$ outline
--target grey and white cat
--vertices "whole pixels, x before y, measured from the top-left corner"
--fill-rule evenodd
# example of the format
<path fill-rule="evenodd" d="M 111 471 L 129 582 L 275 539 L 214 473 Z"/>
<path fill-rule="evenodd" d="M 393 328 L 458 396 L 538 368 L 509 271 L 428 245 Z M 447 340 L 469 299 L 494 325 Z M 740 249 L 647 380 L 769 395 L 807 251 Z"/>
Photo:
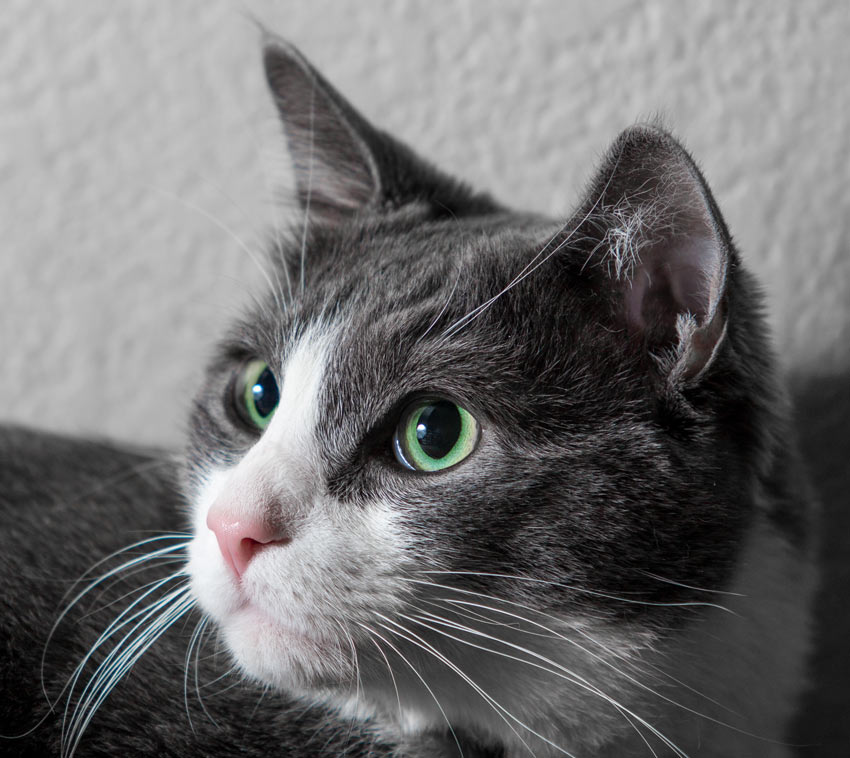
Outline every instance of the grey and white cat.
<path fill-rule="evenodd" d="M 290 235 L 270 251 L 274 288 L 223 339 L 192 411 L 182 482 L 191 515 L 191 538 L 158 556 L 187 555 L 188 584 L 156 599 L 156 628 L 115 643 L 120 634 L 101 640 L 90 692 L 105 692 L 165 629 L 197 605 L 244 677 L 322 714 L 323 724 L 345 729 L 354 754 L 554 756 L 788 756 L 784 730 L 805 680 L 809 599 L 813 586 L 811 499 L 800 474 L 788 413 L 765 332 L 758 289 L 742 264 L 706 183 L 688 154 L 669 134 L 655 126 L 635 126 L 616 139 L 577 211 L 566 222 L 515 212 L 449 178 L 364 120 L 290 45 L 269 37 L 264 62 L 294 166 L 300 213 Z M 267 702 L 254 728 L 282 754 L 306 755 L 305 729 L 281 726 Z M 101 701 L 79 704 L 83 678 L 72 695 L 71 729 L 77 737 Z M 165 634 L 145 656 L 174 644 Z M 210 753 L 229 754 L 228 742 Z"/>

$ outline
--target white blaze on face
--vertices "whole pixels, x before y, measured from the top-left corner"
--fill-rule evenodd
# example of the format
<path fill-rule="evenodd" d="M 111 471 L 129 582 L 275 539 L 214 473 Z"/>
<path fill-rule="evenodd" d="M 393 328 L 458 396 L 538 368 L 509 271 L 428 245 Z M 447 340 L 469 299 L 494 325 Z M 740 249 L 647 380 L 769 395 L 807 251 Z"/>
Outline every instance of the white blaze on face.
<path fill-rule="evenodd" d="M 375 611 L 386 613 L 398 606 L 402 583 L 400 567 L 403 540 L 396 527 L 394 510 L 388 502 L 347 505 L 326 494 L 316 431 L 320 415 L 319 402 L 335 333 L 315 330 L 307 332 L 292 349 L 278 378 L 280 401 L 271 423 L 236 466 L 210 472 L 193 508 L 194 533 L 189 564 L 192 588 L 201 608 L 216 622 L 235 660 L 246 673 L 268 684 L 295 692 L 319 682 L 332 687 L 350 675 L 351 635 L 359 631 L 358 621 Z M 235 571 L 223 554 L 214 532 L 206 524 L 212 508 L 214 521 L 223 511 L 233 524 L 270 524 L 288 539 L 264 545 Z"/>
<path fill-rule="evenodd" d="M 315 430 L 319 414 L 318 401 L 333 338 L 332 332 L 312 329 L 300 339 L 287 358 L 281 376 L 277 377 L 280 399 L 275 415 L 260 438 L 236 466 L 209 472 L 193 510 L 194 538 L 190 554 L 190 571 L 193 589 L 202 607 L 217 619 L 222 619 L 246 603 L 245 597 L 222 555 L 214 533 L 207 526 L 207 517 L 213 504 L 225 502 L 235 511 L 234 516 L 257 520 L 266 518 L 272 504 L 279 506 L 279 516 L 284 522 L 308 517 L 320 472 Z"/>

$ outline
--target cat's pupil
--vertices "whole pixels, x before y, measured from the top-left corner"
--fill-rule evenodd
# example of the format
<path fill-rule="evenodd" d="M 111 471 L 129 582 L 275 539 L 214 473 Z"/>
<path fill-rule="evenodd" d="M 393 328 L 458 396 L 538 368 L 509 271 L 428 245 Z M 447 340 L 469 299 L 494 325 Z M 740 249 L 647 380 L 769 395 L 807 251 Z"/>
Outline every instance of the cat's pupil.
<path fill-rule="evenodd" d="M 269 368 L 265 368 L 251 388 L 251 393 L 256 411 L 261 417 L 265 417 L 271 414 L 275 409 L 279 401 L 279 391 L 274 377 Z"/>
<path fill-rule="evenodd" d="M 431 458 L 438 459 L 445 457 L 455 446 L 459 438 L 462 427 L 462 419 L 458 407 L 453 403 L 446 401 L 439 401 L 424 408 L 418 418 L 416 428 L 416 438 L 423 451 Z"/>

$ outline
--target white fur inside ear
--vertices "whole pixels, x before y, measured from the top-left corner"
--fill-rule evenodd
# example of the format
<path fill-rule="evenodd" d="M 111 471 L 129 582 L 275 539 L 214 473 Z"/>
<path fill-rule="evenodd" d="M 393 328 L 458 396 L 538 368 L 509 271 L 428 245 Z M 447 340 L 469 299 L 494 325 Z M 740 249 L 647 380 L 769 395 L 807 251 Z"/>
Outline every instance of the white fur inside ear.
<path fill-rule="evenodd" d="M 621 314 L 630 330 L 646 337 L 653 352 L 661 357 L 659 365 L 673 383 L 683 380 L 695 380 L 704 372 L 716 354 L 725 334 L 726 314 L 722 298 L 725 288 L 728 254 L 702 204 L 706 201 L 693 189 L 670 198 L 651 197 L 633 205 L 626 200 L 598 211 L 596 222 L 607 229 L 601 243 L 605 248 L 604 262 L 610 278 L 618 284 L 622 297 Z"/>

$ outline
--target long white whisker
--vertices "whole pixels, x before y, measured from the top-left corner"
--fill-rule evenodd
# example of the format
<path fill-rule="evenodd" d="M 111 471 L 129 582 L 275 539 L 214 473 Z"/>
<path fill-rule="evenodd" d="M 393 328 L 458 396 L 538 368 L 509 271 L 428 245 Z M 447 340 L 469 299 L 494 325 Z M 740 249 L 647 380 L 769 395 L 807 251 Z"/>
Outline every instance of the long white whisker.
<path fill-rule="evenodd" d="M 159 534 L 126 546 L 100 559 L 93 564 L 75 581 L 62 599 L 72 592 L 73 588 L 100 566 L 117 557 L 131 550 L 162 540 L 171 539 L 181 540 L 180 544 L 166 548 L 166 552 L 188 546 L 191 535 L 186 533 L 170 533 L 168 534 Z M 122 564 L 99 578 L 101 580 L 127 568 L 127 564 Z M 159 550 L 152 553 L 146 553 L 138 557 L 142 561 L 147 557 L 154 557 L 160 554 Z M 73 601 L 69 606 L 73 605 Z"/>
<path fill-rule="evenodd" d="M 596 695 L 610 704 L 621 713 L 627 713 L 655 734 L 680 756 L 686 758 L 686 754 L 664 735 L 645 720 L 576 673 L 536 652 L 502 639 L 497 638 L 477 630 L 445 620 L 434 619 L 434 623 L 447 626 L 466 633 L 485 638 L 532 656 L 548 665 L 543 665 L 499 651 L 478 645 L 450 634 L 425 622 L 402 614 L 402 617 L 420 625 L 457 642 L 540 669 L 565 680 Z M 425 616 L 433 617 L 432 613 Z"/>
<path fill-rule="evenodd" d="M 215 692 L 209 693 L 208 698 L 212 698 L 217 697 L 227 692 L 236 687 L 241 686 L 243 682 L 243 678 L 238 678 L 230 684 Z M 234 665 L 227 670 L 224 674 L 218 677 L 213 681 L 218 681 L 233 673 L 239 669 L 238 665 Z M 213 723 L 217 725 L 217 723 L 213 719 Z"/>
<path fill-rule="evenodd" d="M 76 671 L 69 694 L 63 721 L 61 756 L 69 758 L 75 753 L 84 732 L 97 710 L 118 682 L 156 640 L 194 605 L 194 600 L 189 593 L 189 588 L 187 584 L 169 593 L 149 607 L 133 627 L 116 645 L 99 666 L 81 693 L 69 725 L 67 721 L 68 710 L 76 682 L 92 651 L 84 659 Z M 136 639 L 132 639 L 135 633 L 154 616 L 154 619 Z"/>
<path fill-rule="evenodd" d="M 153 569 L 158 569 L 168 565 L 176 564 L 183 565 L 186 559 L 182 557 L 177 558 L 165 556 L 157 556 L 151 560 L 157 561 L 155 565 L 144 564 L 116 577 L 107 585 L 101 588 L 100 592 L 92 598 L 92 602 L 96 604 L 102 595 L 107 592 L 121 582 L 125 581 L 129 578 Z M 80 616 L 81 620 L 102 612 L 114 606 L 157 583 L 160 579 L 156 579 L 136 586 L 107 603 L 98 606 Z"/>
<path fill-rule="evenodd" d="M 78 665 L 72 678 L 69 683 L 71 689 L 68 696 L 70 698 L 77 680 L 91 657 L 100 647 L 106 641 L 121 629 L 129 625 L 141 617 L 146 618 L 161 605 L 166 602 L 172 596 L 168 595 L 156 601 L 153 605 L 142 608 L 127 616 L 129 612 L 157 590 L 172 581 L 182 576 L 182 572 L 178 572 L 156 582 L 145 592 L 119 614 L 101 634 Z"/>
<path fill-rule="evenodd" d="M 583 652 L 643 689 L 672 704 L 696 715 L 726 726 L 731 726 L 692 709 L 667 697 L 644 684 L 600 656 L 588 650 L 577 642 L 545 625 L 514 613 L 483 604 L 447 598 L 442 600 L 452 605 L 469 606 L 507 616 L 542 629 Z M 488 638 L 507 646 L 512 647 L 538 658 L 548 664 L 560 669 L 569 677 L 578 677 L 581 681 L 580 685 L 589 688 L 622 713 L 628 713 L 676 751 L 681 750 L 654 727 L 639 716 L 629 710 L 581 677 L 556 663 L 532 651 L 504 640 L 488 635 L 480 630 L 475 630 L 441 618 L 441 621 L 451 624 L 457 629 L 463 628 L 469 633 Z M 434 586 L 484 598 L 500 603 L 521 608 L 558 622 L 556 617 L 519 603 L 467 590 L 460 590 L 442 585 L 431 584 Z M 521 661 L 531 665 L 543 668 L 527 661 Z M 458 640 L 468 644 L 472 644 L 464 640 Z M 489 651 L 502 655 L 496 651 Z"/>
<path fill-rule="evenodd" d="M 446 656 L 438 651 L 435 647 L 402 625 L 384 616 L 380 616 L 393 626 L 391 627 L 381 623 L 380 626 L 390 632 L 404 639 L 430 654 L 456 674 L 472 688 L 493 710 L 500 717 L 519 740 L 533 756 L 533 751 L 507 719 L 509 718 L 531 733 L 547 742 L 547 740 L 518 719 L 499 703 Z M 558 748 L 571 758 L 576 758 L 562 749 Z M 554 747 L 559 747 L 550 743 Z"/>
<path fill-rule="evenodd" d="M 485 572 L 463 571 L 429 570 L 422 570 L 421 574 L 431 574 L 487 577 L 521 581 L 566 589 L 581 594 L 613 600 L 624 603 L 652 607 L 701 607 L 714 608 L 733 615 L 739 615 L 734 611 L 724 606 L 718 604 L 699 601 L 675 602 L 667 602 L 645 601 L 632 598 L 626 598 L 600 591 L 588 589 L 555 581 L 523 576 Z M 460 592 L 466 591 L 446 585 L 433 584 Z M 417 580 L 408 577 L 407 581 L 416 582 Z"/>
<path fill-rule="evenodd" d="M 77 666 L 68 686 L 70 687 L 66 702 L 65 713 L 66 717 L 77 681 L 94 653 L 111 637 L 125 627 L 134 624 L 132 628 L 115 647 L 112 652 L 116 651 L 133 633 L 142 624 L 187 591 L 185 586 L 172 591 L 157 600 L 152 604 L 137 611 L 122 621 L 121 620 L 130 608 L 126 609 L 100 636 Z M 168 577 L 146 593 L 145 596 L 149 595 L 175 577 Z M 97 678 L 97 670 L 87 687 Z M 98 670 L 106 664 L 106 660 L 99 665 Z M 136 601 L 135 605 L 142 600 L 144 596 Z"/>
<path fill-rule="evenodd" d="M 41 725 L 53 711 L 55 705 L 47 691 L 45 672 L 47 652 L 58 627 L 72 608 L 79 600 L 103 581 L 118 572 L 126 569 L 128 564 L 123 564 L 94 581 L 82 591 L 63 609 L 50 629 L 42 651 L 39 667 L 40 684 L 48 709 L 44 716 L 30 729 L 18 736 L 24 736 L 31 733 Z M 127 546 L 95 562 L 82 576 L 75 580 L 62 596 L 61 602 L 65 600 L 82 579 L 98 567 L 111 559 L 136 547 L 140 547 L 164 539 L 178 539 L 185 540 L 189 535 L 185 533 L 173 533 L 154 536 Z M 148 464 L 133 467 L 128 471 L 103 483 L 98 487 L 77 497 L 82 498 L 118 481 L 125 477 L 132 476 L 167 463 L 166 461 L 155 461 Z M 67 683 L 57 695 L 57 702 L 68 687 Z M 154 557 L 159 556 L 158 551 Z M 133 565 L 134 561 L 129 564 Z"/>
<path fill-rule="evenodd" d="M 665 701 L 684 710 L 717 723 L 723 723 L 673 700 L 641 682 L 626 672 L 619 669 L 610 662 L 566 636 L 558 633 L 539 623 L 510 612 L 475 603 L 445 599 L 447 603 L 470 604 L 476 607 L 507 615 L 522 621 L 548 630 L 559 638 L 643 689 Z M 629 710 L 602 691 L 590 684 L 587 680 L 544 656 L 508 641 L 493 637 L 479 630 L 463 628 L 469 633 L 491 639 L 499 643 L 526 653 L 562 671 L 570 677 L 578 677 L 581 682 L 573 682 L 582 687 L 587 688 L 612 705 L 623 714 L 629 714 L 676 751 L 681 750 L 654 727 L 637 714 Z M 528 661 L 521 661 L 538 668 L 548 669 Z M 443 620 L 444 623 L 452 624 L 458 630 L 462 626 Z M 554 671 L 549 671 L 557 676 L 562 676 Z M 498 651 L 489 651 L 501 655 Z"/>
<path fill-rule="evenodd" d="M 659 667 L 644 660 L 643 665 L 647 665 L 658 674 L 667 678 L 676 684 L 692 692 L 702 698 L 736 716 L 742 715 L 733 709 L 670 674 Z M 573 630 L 590 643 L 600 648 L 608 654 L 624 662 L 628 662 L 621 654 L 600 642 L 581 629 Z M 714 719 L 706 714 L 693 710 L 694 714 L 735 730 L 736 727 Z M 650 692 L 663 699 L 667 698 L 642 684 L 635 682 Z M 673 704 L 686 710 L 691 710 L 678 702 L 667 699 Z M 602 661 L 608 665 L 612 665 L 603 658 Z"/>
<path fill-rule="evenodd" d="M 658 758 L 658 755 L 643 733 L 626 712 L 621 711 L 621 714 L 636 732 L 652 754 L 653 758 Z"/>
<path fill-rule="evenodd" d="M 268 684 L 263 686 L 263 690 L 260 695 L 252 711 L 247 720 L 247 724 L 248 723 L 252 722 L 254 717 L 259 709 L 262 702 L 266 696 L 270 688 Z"/>
<path fill-rule="evenodd" d="M 613 666 L 611 662 L 592 653 L 572 639 L 568 638 L 545 625 L 524 617 L 489 606 L 444 597 L 443 602 L 451 604 L 454 614 L 459 612 L 453 607 L 460 604 L 466 609 L 471 606 L 508 616 L 541 628 L 545 632 L 539 636 L 548 636 L 560 639 L 577 648 L 629 679 L 642 688 L 679 707 L 689 710 L 686 706 L 669 699 Z M 559 622 L 557 617 L 524 604 L 485 594 L 435 583 L 423 582 L 426 586 L 431 586 L 481 598 L 525 610 L 552 621 Z M 651 664 L 647 664 L 656 672 L 714 704 L 735 715 L 739 715 L 737 712 L 691 686 L 681 681 L 662 669 Z M 598 647 L 625 662 L 626 658 L 603 645 L 585 632 L 576 628 L 574 631 Z M 737 727 L 718 720 L 718 724 L 740 731 Z M 694 710 L 694 714 L 713 721 L 712 717 Z M 523 628 L 522 634 L 536 634 Z M 424 601 L 436 605 L 436 603 Z"/>
<path fill-rule="evenodd" d="M 119 615 L 102 634 L 77 668 L 77 673 L 67 685 L 58 694 L 57 699 L 62 696 L 69 685 L 73 686 L 80 672 L 87 662 L 91 655 L 113 632 L 123 617 L 130 611 L 159 588 L 185 574 L 181 570 L 149 585 L 145 585 L 150 588 L 134 601 L 126 608 Z M 90 585 L 75 597 L 68 606 L 64 609 L 51 629 L 42 654 L 41 667 L 42 689 L 52 710 L 53 705 L 50 701 L 46 689 L 44 674 L 47 650 L 54 634 L 59 625 L 72 607 L 88 592 L 109 576 L 113 575 L 117 570 L 121 570 L 123 566 L 104 575 Z M 144 611 L 141 611 L 116 628 L 119 628 Z M 137 561 L 130 561 L 131 566 Z"/>
<path fill-rule="evenodd" d="M 191 608 L 194 601 L 190 598 L 184 598 L 179 603 L 159 616 L 142 634 L 138 639 L 117 655 L 115 661 L 110 660 L 120 648 L 115 649 L 104 662 L 107 666 L 101 671 L 100 666 L 96 674 L 95 686 L 75 712 L 75 716 L 82 712 L 86 716 L 75 725 L 72 723 L 71 735 L 76 730 L 72 755 L 85 730 L 96 712 L 117 684 L 147 650 L 174 623 Z"/>
<path fill-rule="evenodd" d="M 209 626 L 209 617 L 205 617 L 202 631 L 195 649 L 194 678 L 195 690 L 202 710 L 211 723 L 218 728 L 218 724 L 207 708 L 203 700 L 201 693 L 202 688 L 199 681 L 200 663 L 200 654 L 201 648 L 204 642 L 204 635 Z M 222 674 L 204 685 L 205 688 L 223 679 L 238 668 L 235 664 Z"/>
<path fill-rule="evenodd" d="M 412 663 L 400 652 L 396 646 L 379 633 L 363 624 L 359 622 L 355 622 L 360 626 L 373 634 L 395 652 L 403 662 L 407 665 L 429 693 L 443 717 L 450 732 L 458 748 L 459 754 L 463 758 L 464 754 L 459 740 L 455 732 L 447 715 L 432 689 Z M 391 632 L 393 631 L 384 625 L 380 625 L 386 630 Z"/>
<path fill-rule="evenodd" d="M 344 620 L 338 620 L 334 619 L 335 623 L 342 633 L 350 648 L 352 666 L 353 670 L 352 682 L 349 683 L 349 693 L 351 688 L 351 683 L 355 683 L 355 703 L 359 704 L 361 700 L 362 682 L 361 678 L 359 660 L 357 655 L 355 642 L 345 624 Z M 348 730 L 345 741 L 347 744 L 350 740 L 354 722 L 352 718 L 349 722 Z M 340 653 L 342 649 L 340 645 Z"/>
<path fill-rule="evenodd" d="M 228 203 L 240 213 L 246 221 L 250 222 L 254 221 L 244 209 L 220 186 L 201 174 L 194 172 L 194 175 L 219 194 L 228 201 Z M 283 293 L 282 285 L 276 268 L 272 267 L 272 273 L 274 274 L 277 288 L 273 293 L 278 306 L 282 311 L 286 311 L 286 302 L 277 296 L 277 292 Z M 291 300 L 291 286 L 289 280 L 288 272 L 284 266 L 284 272 L 286 275 L 290 298 Z M 251 134 L 257 148 L 256 137 L 251 130 Z"/>
<path fill-rule="evenodd" d="M 185 543 L 169 547 L 127 562 L 116 568 L 104 574 L 91 583 L 72 600 L 59 616 L 54 624 L 48 637 L 48 644 L 53 633 L 71 609 L 88 593 L 104 581 L 120 572 L 144 562 L 186 547 Z M 177 577 L 185 575 L 185 570 L 180 570 L 158 581 L 149 584 L 152 588 L 131 604 L 114 620 L 110 628 L 128 611 L 134 607 L 158 587 Z"/>
<path fill-rule="evenodd" d="M 234 664 L 221 674 L 213 679 L 200 685 L 198 689 L 206 689 L 212 686 L 222 680 L 226 678 L 235 672 L 239 670 L 239 664 Z"/>
<path fill-rule="evenodd" d="M 734 731 L 758 739 L 767 739 L 762 736 L 752 733 L 680 703 L 650 687 L 626 672 L 619 669 L 609 661 L 569 638 L 544 625 L 522 616 L 494 607 L 472 602 L 448 598 L 442 600 L 452 605 L 470 606 L 507 616 L 543 629 L 568 643 L 630 681 L 640 688 L 669 703 L 680 709 Z M 435 584 L 433 586 L 480 597 L 500 603 L 518 607 L 554 621 L 560 621 L 556 617 L 528 606 L 481 593 Z M 652 666 L 657 672 L 714 704 L 735 715 L 739 715 L 735 711 L 674 677 L 667 672 Z M 615 653 L 580 629 L 574 629 L 577 633 L 595 645 L 621 660 L 625 660 L 622 656 Z M 653 729 L 650 725 L 640 720 L 647 728 Z M 666 739 L 659 734 L 660 739 Z M 636 714 L 631 714 L 640 719 Z"/>
<path fill-rule="evenodd" d="M 399 723 L 402 723 L 403 719 L 403 715 L 400 695 L 395 676 L 392 668 L 386 655 L 380 645 L 374 637 L 374 632 L 364 625 L 361 625 L 367 633 L 368 638 L 377 649 L 384 661 L 391 679 L 392 684 L 397 698 Z"/>
<path fill-rule="evenodd" d="M 362 680 L 360 674 L 358 656 L 357 658 L 356 646 L 352 637 L 343 620 L 334 619 L 334 622 L 341 632 L 349 647 L 353 671 L 351 683 L 355 685 L 355 699 L 359 702 L 362 686 Z"/>
<path fill-rule="evenodd" d="M 645 575 L 660 582 L 669 584 L 691 590 L 702 592 L 709 594 L 721 595 L 735 597 L 747 597 L 742 593 L 714 589 L 710 589 L 699 587 L 667 578 L 641 569 L 640 573 Z"/>
<path fill-rule="evenodd" d="M 507 616 L 543 629 L 579 650 L 647 692 L 679 708 L 692 714 L 750 736 L 757 737 L 732 725 L 689 707 L 674 700 L 642 682 L 626 672 L 618 668 L 610 661 L 586 648 L 574 640 L 553 630 L 545 625 L 514 613 L 477 603 L 447 598 L 443 601 L 453 605 L 471 606 Z M 504 600 L 479 593 L 471 593 L 499 602 L 522 608 L 557 622 L 557 618 L 546 613 L 522 604 Z M 613 655 L 606 647 L 579 629 L 574 629 L 578 634 L 599 647 Z M 735 712 L 691 687 L 684 686 L 713 703 L 732 713 Z M 667 675 L 664 671 L 658 670 L 660 674 Z M 671 680 L 678 681 L 673 677 L 668 675 Z M 617 656 L 621 661 L 623 656 Z"/>
<path fill-rule="evenodd" d="M 510 622 L 498 621 L 488 617 L 481 613 L 465 608 L 461 610 L 451 604 L 445 606 L 446 600 L 440 602 L 423 599 L 419 601 L 425 604 L 445 611 L 449 611 L 453 614 L 471 621 L 484 624 L 491 626 L 501 627 L 515 631 L 521 631 L 524 635 L 541 637 L 551 639 L 559 639 L 557 633 L 551 632 L 537 632 L 522 628 L 520 623 L 514 622 Z"/>
<path fill-rule="evenodd" d="M 191 663 L 193 648 L 197 643 L 204 628 L 207 622 L 207 617 L 202 617 L 196 625 L 190 638 L 184 662 L 184 680 L 183 685 L 184 705 L 188 721 L 193 734 L 195 734 L 194 724 L 193 724 L 189 707 L 188 693 L 188 689 L 189 670 Z M 195 673 L 195 682 L 197 688 L 197 667 Z M 200 702 L 200 693 L 198 690 L 198 697 Z"/>

